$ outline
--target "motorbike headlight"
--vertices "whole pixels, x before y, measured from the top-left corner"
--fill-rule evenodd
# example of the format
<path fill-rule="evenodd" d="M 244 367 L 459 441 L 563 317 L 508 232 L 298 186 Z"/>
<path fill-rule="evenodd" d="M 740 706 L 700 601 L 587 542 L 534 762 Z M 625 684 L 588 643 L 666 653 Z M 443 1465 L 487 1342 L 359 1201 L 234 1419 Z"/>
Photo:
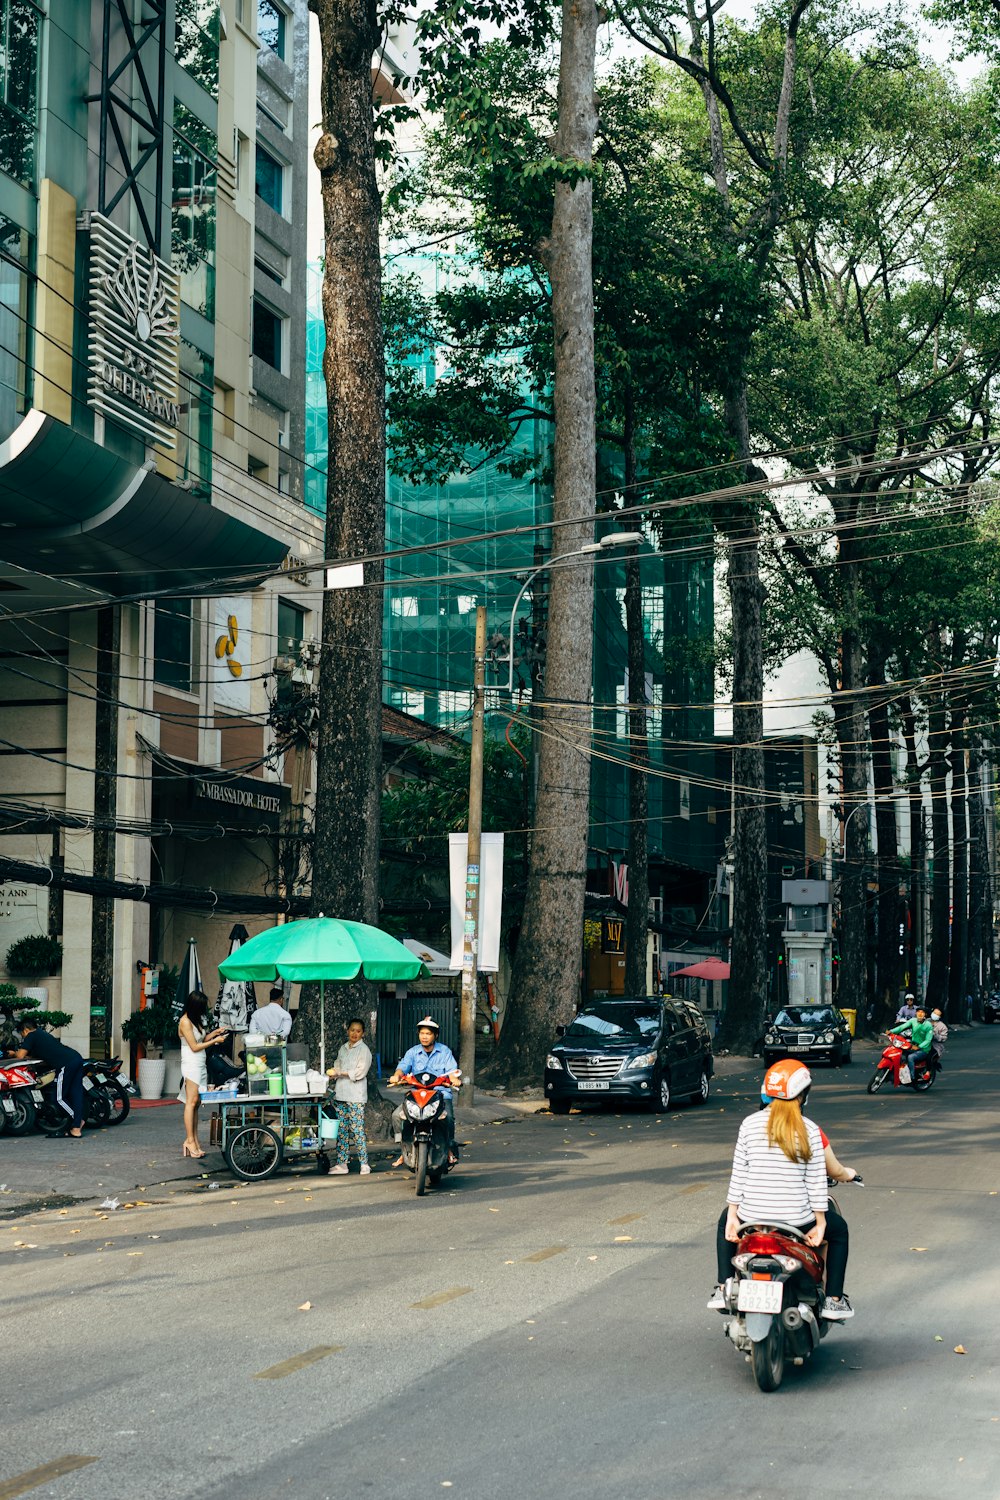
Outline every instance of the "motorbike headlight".
<path fill-rule="evenodd" d="M 405 1109 L 407 1114 L 412 1118 L 419 1119 L 422 1115 L 422 1111 L 420 1106 L 413 1100 L 408 1097 L 405 1101 Z"/>
<path fill-rule="evenodd" d="M 630 1058 L 627 1065 L 629 1069 L 637 1069 L 654 1066 L 657 1059 L 657 1055 L 655 1051 L 650 1051 L 642 1053 Z"/>
<path fill-rule="evenodd" d="M 549 1053 L 546 1058 L 545 1063 L 546 1068 L 553 1070 L 563 1070 L 563 1064 L 559 1056 L 553 1053 Z"/>

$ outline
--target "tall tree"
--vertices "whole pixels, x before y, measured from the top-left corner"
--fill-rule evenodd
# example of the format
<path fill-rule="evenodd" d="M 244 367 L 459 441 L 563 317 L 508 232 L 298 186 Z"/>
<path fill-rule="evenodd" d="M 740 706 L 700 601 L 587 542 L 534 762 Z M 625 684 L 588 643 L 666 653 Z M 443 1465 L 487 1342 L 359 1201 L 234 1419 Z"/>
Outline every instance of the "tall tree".
<path fill-rule="evenodd" d="M 324 270 L 322 298 L 326 339 L 323 367 L 326 380 L 329 442 L 325 552 L 327 561 L 377 556 L 383 551 L 385 532 L 385 381 L 381 305 L 380 198 L 376 175 L 375 128 L 371 66 L 381 35 L 381 21 L 374 0 L 308 0 L 320 23 L 322 131 L 313 154 L 320 174 L 324 227 Z M 382 618 L 381 563 L 365 562 L 364 587 L 330 588 L 324 593 L 319 684 L 319 715 L 312 895 L 312 913 L 375 922 L 377 911 L 381 770 Z M 366 989 L 360 985 L 331 987 L 328 1014 L 341 1022 L 365 1007 Z M 318 1030 L 318 995 L 307 992 L 302 1003 L 304 1030 L 314 1046 Z"/>

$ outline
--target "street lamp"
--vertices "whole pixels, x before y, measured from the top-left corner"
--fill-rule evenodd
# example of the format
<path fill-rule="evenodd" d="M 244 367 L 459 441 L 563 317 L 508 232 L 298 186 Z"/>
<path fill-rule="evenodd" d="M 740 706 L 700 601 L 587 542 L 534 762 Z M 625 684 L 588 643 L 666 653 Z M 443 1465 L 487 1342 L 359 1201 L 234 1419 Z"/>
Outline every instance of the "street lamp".
<path fill-rule="evenodd" d="M 607 552 L 618 547 L 642 544 L 645 539 L 642 532 L 611 532 L 598 542 L 586 544 L 580 548 L 554 557 L 536 567 L 529 573 L 515 598 L 511 613 L 508 643 L 509 661 L 508 692 L 513 693 L 514 647 L 514 629 L 516 612 L 525 593 L 532 581 L 541 571 L 558 566 L 572 558 Z"/>

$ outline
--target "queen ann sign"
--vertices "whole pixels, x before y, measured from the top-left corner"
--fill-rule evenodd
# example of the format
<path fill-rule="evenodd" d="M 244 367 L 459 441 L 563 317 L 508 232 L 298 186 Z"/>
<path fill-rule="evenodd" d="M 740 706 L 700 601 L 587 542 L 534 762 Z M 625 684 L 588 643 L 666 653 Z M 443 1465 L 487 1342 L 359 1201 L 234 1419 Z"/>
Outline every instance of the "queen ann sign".
<path fill-rule="evenodd" d="M 103 216 L 94 212 L 89 215 L 90 236 L 89 309 L 90 321 L 89 344 L 90 358 L 89 403 L 97 412 L 129 428 L 150 443 L 172 450 L 180 415 L 178 399 L 179 287 L 175 271 Z"/>

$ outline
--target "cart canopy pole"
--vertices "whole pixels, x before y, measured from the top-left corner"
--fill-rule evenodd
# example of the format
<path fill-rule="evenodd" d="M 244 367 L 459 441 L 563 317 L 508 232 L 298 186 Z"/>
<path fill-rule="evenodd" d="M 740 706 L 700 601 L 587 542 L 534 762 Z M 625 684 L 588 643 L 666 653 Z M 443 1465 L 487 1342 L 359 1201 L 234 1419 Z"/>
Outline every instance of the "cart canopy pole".
<path fill-rule="evenodd" d="M 326 1072 L 325 1061 L 325 993 L 324 980 L 320 979 L 321 999 L 321 1027 L 320 1050 L 320 1069 L 324 1076 Z"/>

